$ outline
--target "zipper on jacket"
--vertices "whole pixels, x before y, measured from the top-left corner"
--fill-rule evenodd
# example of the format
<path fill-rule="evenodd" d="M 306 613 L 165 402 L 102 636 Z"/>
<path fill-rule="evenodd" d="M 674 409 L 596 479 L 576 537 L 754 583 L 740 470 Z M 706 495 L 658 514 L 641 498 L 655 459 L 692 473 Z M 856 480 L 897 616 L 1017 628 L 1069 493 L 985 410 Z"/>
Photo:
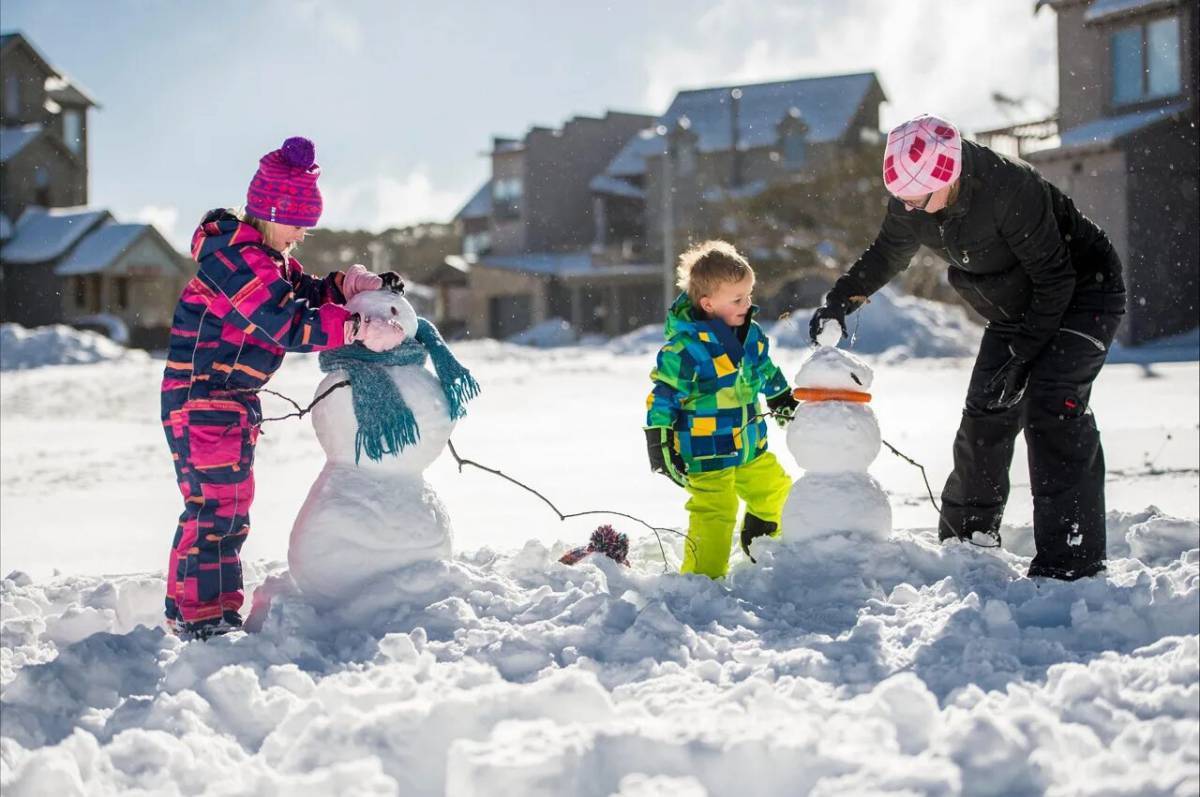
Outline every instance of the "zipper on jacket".
<path fill-rule="evenodd" d="M 1061 331 L 1073 334 L 1086 340 L 1093 344 L 1096 348 L 1102 352 L 1106 352 L 1107 349 L 1103 342 L 1096 338 L 1080 331 L 1064 327 L 1060 327 Z"/>
<path fill-rule="evenodd" d="M 963 253 L 963 259 L 962 263 L 956 261 L 946 240 L 944 229 L 944 224 L 939 224 L 938 228 L 945 252 L 950 259 L 953 265 L 964 271 L 968 271 L 962 266 L 970 260 L 965 251 Z M 976 285 L 972 283 L 971 287 L 980 297 L 985 302 L 996 309 L 1007 319 L 1011 317 L 1004 308 L 989 299 Z"/>

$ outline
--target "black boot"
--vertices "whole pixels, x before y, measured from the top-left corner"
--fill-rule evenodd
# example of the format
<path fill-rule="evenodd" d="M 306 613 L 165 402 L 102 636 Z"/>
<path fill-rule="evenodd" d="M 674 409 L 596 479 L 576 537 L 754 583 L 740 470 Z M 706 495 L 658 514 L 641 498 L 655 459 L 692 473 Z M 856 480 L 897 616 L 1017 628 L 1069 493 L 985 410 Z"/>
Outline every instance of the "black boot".
<path fill-rule="evenodd" d="M 750 554 L 750 544 L 755 538 L 765 536 L 774 536 L 777 532 L 779 527 L 777 523 L 766 521 L 748 512 L 744 516 L 741 533 L 741 548 L 753 564 L 757 562 Z"/>

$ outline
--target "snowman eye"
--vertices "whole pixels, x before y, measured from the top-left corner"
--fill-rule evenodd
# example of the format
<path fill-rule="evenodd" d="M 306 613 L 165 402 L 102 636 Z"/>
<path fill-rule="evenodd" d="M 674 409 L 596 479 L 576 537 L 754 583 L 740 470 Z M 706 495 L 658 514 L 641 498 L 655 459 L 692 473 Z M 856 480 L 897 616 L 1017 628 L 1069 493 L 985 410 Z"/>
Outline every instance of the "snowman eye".
<path fill-rule="evenodd" d="M 391 309 L 391 313 L 394 317 L 394 315 L 398 315 L 398 309 L 394 306 L 393 306 L 389 309 Z"/>

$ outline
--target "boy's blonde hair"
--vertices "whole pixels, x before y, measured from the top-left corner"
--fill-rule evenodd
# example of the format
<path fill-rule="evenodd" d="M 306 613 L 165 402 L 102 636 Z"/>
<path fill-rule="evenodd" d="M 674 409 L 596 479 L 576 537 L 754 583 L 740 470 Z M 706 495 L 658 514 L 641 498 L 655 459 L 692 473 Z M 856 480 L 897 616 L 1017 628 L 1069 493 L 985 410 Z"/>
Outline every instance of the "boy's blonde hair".
<path fill-rule="evenodd" d="M 732 244 L 719 240 L 709 240 L 693 246 L 679 256 L 677 271 L 677 286 L 688 294 L 693 303 L 698 303 L 702 297 L 711 296 L 721 284 L 742 282 L 747 276 L 754 277 L 754 272 L 745 257 L 740 254 Z"/>

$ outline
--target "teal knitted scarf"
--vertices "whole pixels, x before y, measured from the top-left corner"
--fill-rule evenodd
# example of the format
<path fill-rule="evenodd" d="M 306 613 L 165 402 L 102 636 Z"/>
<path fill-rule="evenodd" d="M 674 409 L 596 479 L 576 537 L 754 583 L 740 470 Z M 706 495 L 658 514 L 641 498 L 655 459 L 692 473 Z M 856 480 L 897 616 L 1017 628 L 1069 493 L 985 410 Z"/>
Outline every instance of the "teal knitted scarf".
<path fill-rule="evenodd" d="M 448 403 L 451 420 L 457 420 L 466 414 L 465 404 L 480 393 L 480 385 L 451 353 L 435 326 L 423 318 L 419 318 L 416 336 L 389 351 L 375 353 L 359 343 L 320 352 L 319 365 L 323 372 L 343 370 L 347 373 L 353 396 L 353 405 L 358 427 L 355 449 L 357 464 L 364 450 L 371 460 L 380 461 L 385 453 L 395 455 L 419 440 L 420 432 L 416 420 L 386 369 L 393 366 L 423 365 L 429 356 Z"/>

